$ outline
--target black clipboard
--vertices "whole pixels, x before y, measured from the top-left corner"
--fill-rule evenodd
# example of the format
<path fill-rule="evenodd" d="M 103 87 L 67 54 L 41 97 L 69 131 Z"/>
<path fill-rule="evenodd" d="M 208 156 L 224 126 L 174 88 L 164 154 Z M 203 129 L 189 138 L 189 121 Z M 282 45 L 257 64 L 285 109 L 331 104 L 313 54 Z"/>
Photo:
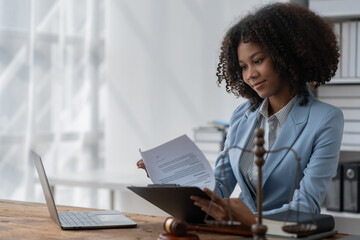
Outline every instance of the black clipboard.
<path fill-rule="evenodd" d="M 179 219 L 182 219 L 189 223 L 199 224 L 204 223 L 204 219 L 206 213 L 202 211 L 200 207 L 194 205 L 194 201 L 190 199 L 190 195 L 198 196 L 210 200 L 210 197 L 198 187 L 186 186 L 178 186 L 160 185 L 154 184 L 156 185 L 149 185 L 145 187 L 133 186 L 126 187 L 127 188 L 156 206 L 172 216 Z M 212 220 L 212 217 L 208 216 L 208 220 Z"/>

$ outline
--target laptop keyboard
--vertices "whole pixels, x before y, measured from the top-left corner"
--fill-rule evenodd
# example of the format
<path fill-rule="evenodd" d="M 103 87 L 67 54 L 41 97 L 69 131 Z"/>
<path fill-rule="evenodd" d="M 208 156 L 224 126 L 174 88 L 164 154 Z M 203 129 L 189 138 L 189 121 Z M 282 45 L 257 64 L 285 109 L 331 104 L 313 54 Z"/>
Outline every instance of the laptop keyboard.
<path fill-rule="evenodd" d="M 80 211 L 78 212 L 59 212 L 59 216 L 61 224 L 65 226 L 99 226 L 104 225 L 102 221 L 101 221 L 95 216 L 84 211 Z"/>

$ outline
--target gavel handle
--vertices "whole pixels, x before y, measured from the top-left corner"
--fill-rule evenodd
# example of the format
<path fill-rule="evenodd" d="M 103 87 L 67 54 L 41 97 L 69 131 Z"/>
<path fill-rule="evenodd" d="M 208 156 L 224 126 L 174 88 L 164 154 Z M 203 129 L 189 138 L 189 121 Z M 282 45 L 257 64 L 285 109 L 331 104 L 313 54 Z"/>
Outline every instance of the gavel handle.
<path fill-rule="evenodd" d="M 237 228 L 228 228 L 224 227 L 208 226 L 192 225 L 188 224 L 188 230 L 199 231 L 205 231 L 210 232 L 227 234 L 244 236 L 245 237 L 252 237 L 252 233 L 249 229 L 243 228 L 245 229 Z"/>

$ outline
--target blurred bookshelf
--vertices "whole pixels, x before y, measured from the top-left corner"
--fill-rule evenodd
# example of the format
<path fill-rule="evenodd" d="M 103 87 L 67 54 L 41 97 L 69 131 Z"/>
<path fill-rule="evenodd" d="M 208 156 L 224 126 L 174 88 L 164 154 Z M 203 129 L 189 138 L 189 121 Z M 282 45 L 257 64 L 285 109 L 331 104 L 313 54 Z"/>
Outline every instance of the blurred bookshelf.
<path fill-rule="evenodd" d="M 360 142 L 360 53 L 360 0 L 309 0 L 309 8 L 333 24 L 334 30 L 337 37 L 340 51 L 340 55 L 338 69 L 334 78 L 328 83 L 318 88 L 317 92 L 317 96 L 320 100 L 336 106 L 340 108 L 344 115 L 344 130 L 340 155 L 340 163 L 348 162 L 346 155 L 355 156 L 355 160 L 359 162 Z M 342 233 L 353 234 L 360 235 L 360 229 L 357 227 L 360 223 L 360 214 L 341 211 L 330 210 L 323 207 L 322 213 L 333 214 L 335 221 L 335 229 Z M 351 194 L 358 193 L 359 188 L 354 182 L 354 191 L 350 194 L 352 198 L 357 198 Z"/>
<path fill-rule="evenodd" d="M 213 169 L 214 168 L 216 160 L 224 147 L 224 143 L 226 138 L 226 134 L 228 129 L 228 123 L 220 121 L 210 121 L 205 125 L 197 127 L 193 129 L 194 139 L 195 143 L 204 154 L 210 163 Z"/>

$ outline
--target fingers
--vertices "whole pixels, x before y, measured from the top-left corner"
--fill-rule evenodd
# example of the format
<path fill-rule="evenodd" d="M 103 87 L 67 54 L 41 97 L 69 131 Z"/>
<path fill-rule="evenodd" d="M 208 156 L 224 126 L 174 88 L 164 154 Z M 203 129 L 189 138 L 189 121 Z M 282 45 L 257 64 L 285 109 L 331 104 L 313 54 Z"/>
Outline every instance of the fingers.
<path fill-rule="evenodd" d="M 194 201 L 194 205 L 199 206 L 201 210 L 205 212 L 212 217 L 217 220 L 230 220 L 229 212 L 228 208 L 230 207 L 231 209 L 233 220 L 239 221 L 245 225 L 250 226 L 256 222 L 256 217 L 240 198 L 235 198 L 223 199 L 214 193 L 214 192 L 207 188 L 203 190 L 213 201 L 196 196 L 189 197 Z M 228 207 L 228 201 L 230 205 Z M 209 210 L 210 203 L 211 206 Z"/>
<path fill-rule="evenodd" d="M 211 199 L 213 192 L 214 191 L 212 191 L 208 188 L 205 187 L 203 190 Z"/>
<path fill-rule="evenodd" d="M 209 199 L 213 199 L 213 203 L 214 202 L 220 205 L 225 208 L 226 206 L 227 208 L 227 205 L 223 198 L 222 198 L 209 189 L 205 187 L 203 191 L 211 198 Z"/>
<path fill-rule="evenodd" d="M 149 177 L 149 175 L 146 169 L 146 167 L 142 159 L 140 159 L 136 164 L 139 169 L 144 169 L 146 172 L 148 179 Z"/>
<path fill-rule="evenodd" d="M 215 203 L 212 203 L 211 207 L 209 210 L 210 202 L 210 201 L 206 199 L 195 196 L 193 196 L 189 197 L 193 200 L 194 200 L 194 205 L 200 207 L 202 211 L 203 211 L 214 217 L 219 211 L 220 210 L 214 210 L 218 208 L 217 207 Z"/>
<path fill-rule="evenodd" d="M 202 211 L 206 212 L 208 214 L 213 217 L 217 220 L 228 220 L 228 215 L 227 206 L 224 200 L 218 196 L 216 194 L 215 197 L 216 201 L 211 202 L 211 200 L 206 199 L 196 196 L 191 196 L 190 198 L 194 201 L 194 205 L 200 207 Z M 213 192 L 205 187 L 204 192 L 211 198 L 212 198 Z M 210 206 L 211 203 L 211 208 Z"/>
<path fill-rule="evenodd" d="M 200 207 L 203 211 L 207 212 L 210 201 L 196 196 L 192 196 L 190 197 L 193 201 L 194 199 L 194 205 Z"/>
<path fill-rule="evenodd" d="M 145 166 L 145 165 L 142 159 L 140 159 L 136 164 L 138 168 L 146 169 Z"/>

